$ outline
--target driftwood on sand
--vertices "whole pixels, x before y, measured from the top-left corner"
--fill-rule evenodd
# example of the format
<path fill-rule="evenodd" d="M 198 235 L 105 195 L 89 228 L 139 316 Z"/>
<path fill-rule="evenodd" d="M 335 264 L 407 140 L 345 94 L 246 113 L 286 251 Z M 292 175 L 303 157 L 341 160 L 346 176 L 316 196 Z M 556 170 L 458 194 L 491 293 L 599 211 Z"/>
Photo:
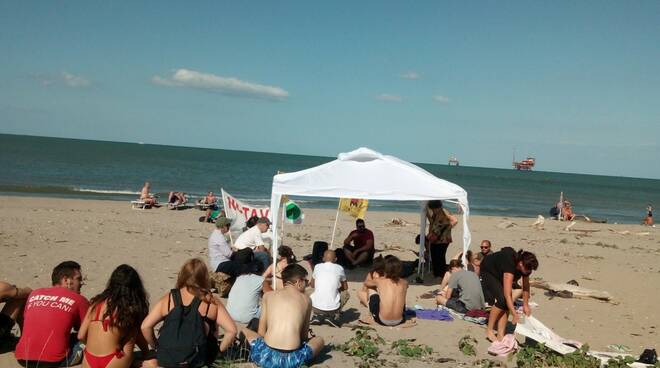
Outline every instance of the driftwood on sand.
<path fill-rule="evenodd" d="M 613 303 L 615 303 L 612 296 L 608 292 L 590 289 L 565 283 L 552 283 L 541 280 L 530 281 L 530 286 L 546 290 L 557 293 L 563 293 L 565 294 L 570 293 L 571 297 L 578 298 L 592 298 Z"/>

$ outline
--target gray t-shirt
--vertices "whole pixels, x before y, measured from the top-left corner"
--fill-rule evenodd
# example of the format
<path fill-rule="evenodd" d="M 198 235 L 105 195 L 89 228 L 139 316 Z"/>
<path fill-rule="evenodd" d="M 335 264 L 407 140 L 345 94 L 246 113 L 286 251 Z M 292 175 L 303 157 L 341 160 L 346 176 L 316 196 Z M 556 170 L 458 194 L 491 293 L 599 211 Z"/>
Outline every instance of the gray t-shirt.
<path fill-rule="evenodd" d="M 484 306 L 484 297 L 480 281 L 476 273 L 464 270 L 461 270 L 451 274 L 447 287 L 452 289 L 452 298 L 456 296 L 460 292 L 459 300 L 465 305 L 468 310 L 477 309 L 482 309 Z"/>
<path fill-rule="evenodd" d="M 260 296 L 264 277 L 252 274 L 244 275 L 238 277 L 233 285 L 229 294 L 226 307 L 230 315 L 236 322 L 247 323 L 253 318 L 258 318 L 260 315 Z"/>

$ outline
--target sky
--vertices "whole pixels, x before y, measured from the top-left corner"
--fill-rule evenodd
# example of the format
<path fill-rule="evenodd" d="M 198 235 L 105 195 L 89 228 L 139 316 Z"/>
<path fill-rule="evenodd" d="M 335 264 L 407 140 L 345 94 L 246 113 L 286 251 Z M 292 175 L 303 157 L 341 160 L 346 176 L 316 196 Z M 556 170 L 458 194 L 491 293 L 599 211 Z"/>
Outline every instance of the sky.
<path fill-rule="evenodd" d="M 510 168 L 513 154 L 519 159 L 531 155 L 537 159 L 536 170 L 656 178 L 660 178 L 660 10 L 660 1 L 276 1 L 151 2 L 69 1 L 0 1 L 0 133 L 19 134 L 330 156 L 364 146 L 414 162 L 443 163 L 453 154 L 466 166 Z"/>

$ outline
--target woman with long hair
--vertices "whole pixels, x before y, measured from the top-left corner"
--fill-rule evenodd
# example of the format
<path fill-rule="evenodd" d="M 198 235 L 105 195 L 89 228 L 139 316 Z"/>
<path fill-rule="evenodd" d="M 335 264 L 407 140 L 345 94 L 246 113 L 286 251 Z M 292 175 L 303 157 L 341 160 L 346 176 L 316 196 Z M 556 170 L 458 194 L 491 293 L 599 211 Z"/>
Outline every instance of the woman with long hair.
<path fill-rule="evenodd" d="M 233 343 L 237 333 L 237 327 L 220 300 L 211 293 L 209 285 L 208 268 L 202 260 L 196 258 L 186 261 L 179 272 L 175 288 L 166 294 L 155 304 L 142 324 L 142 331 L 148 344 L 156 349 L 157 355 L 157 365 L 165 367 L 185 365 L 192 368 L 212 363 L 216 358 L 218 351 L 225 352 Z M 192 341 L 174 341 L 181 330 L 181 326 L 191 321 L 199 321 L 199 326 L 189 325 L 185 327 L 197 331 L 201 329 L 204 346 L 192 349 L 200 352 L 195 356 L 190 356 L 182 361 L 176 361 L 185 345 Z M 157 340 L 154 333 L 154 326 L 164 320 Z M 224 337 L 219 346 L 217 340 L 219 327 L 224 330 Z"/>
<path fill-rule="evenodd" d="M 283 285 L 281 277 L 281 273 L 284 268 L 290 264 L 293 264 L 297 262 L 296 258 L 291 248 L 285 245 L 278 246 L 278 255 L 276 265 L 277 272 L 274 272 L 274 266 L 272 263 L 266 270 L 262 275 L 267 282 L 265 291 L 272 291 L 272 288 L 270 288 L 272 277 L 276 277 L 276 284 L 277 289 L 283 288 Z"/>
<path fill-rule="evenodd" d="M 128 265 L 122 264 L 113 271 L 107 283 L 105 290 L 91 299 L 90 306 L 79 331 L 78 338 L 86 344 L 84 352 L 83 367 L 96 368 L 126 368 L 131 366 L 133 359 L 133 352 L 136 341 L 142 351 L 146 351 L 147 347 L 140 333 L 140 326 L 149 309 L 148 298 L 139 274 L 135 269 Z"/>
<path fill-rule="evenodd" d="M 443 208 L 442 200 L 433 200 L 428 202 L 427 218 L 429 222 L 429 231 L 426 237 L 427 243 L 425 243 L 426 249 L 430 250 L 432 270 L 435 277 L 443 277 L 447 269 L 446 253 L 450 243 L 452 242 L 451 231 L 458 221 L 449 211 Z"/>

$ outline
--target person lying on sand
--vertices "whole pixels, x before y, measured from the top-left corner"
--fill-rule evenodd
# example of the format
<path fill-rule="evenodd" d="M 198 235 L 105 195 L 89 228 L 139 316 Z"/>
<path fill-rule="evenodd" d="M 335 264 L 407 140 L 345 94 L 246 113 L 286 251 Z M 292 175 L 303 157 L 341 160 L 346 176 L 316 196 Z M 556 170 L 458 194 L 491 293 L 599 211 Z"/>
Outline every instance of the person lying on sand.
<path fill-rule="evenodd" d="M 408 284 L 407 280 L 400 278 L 402 267 L 401 261 L 396 257 L 389 257 L 384 260 L 383 276 L 364 281 L 364 285 L 368 290 L 366 295 L 362 292 L 357 293 L 360 301 L 364 306 L 369 308 L 370 318 L 362 319 L 363 322 L 368 323 L 375 322 L 384 326 L 397 326 L 404 322 L 404 316 Z"/>
<path fill-rule="evenodd" d="M 173 208 L 180 205 L 187 203 L 187 197 L 185 193 L 183 192 L 170 192 L 168 198 L 168 204 Z"/>
<path fill-rule="evenodd" d="M 150 184 L 149 182 L 145 182 L 140 194 L 140 200 L 144 202 L 147 205 L 153 206 L 157 204 L 157 200 L 154 196 L 150 194 Z"/>
<path fill-rule="evenodd" d="M 319 337 L 308 338 L 312 304 L 310 298 L 304 293 L 308 283 L 306 270 L 298 264 L 290 264 L 282 272 L 282 277 L 284 284 L 284 288 L 265 294 L 262 300 L 261 315 L 259 322 L 258 333 L 246 328 L 243 332 L 251 348 L 250 357 L 253 363 L 260 367 L 280 367 L 285 368 L 309 365 L 320 352 L 324 345 L 323 339 Z"/>
<path fill-rule="evenodd" d="M 509 314 L 513 314 L 512 323 L 517 324 L 519 317 L 514 306 L 513 285 L 522 277 L 523 312 L 528 316 L 532 315 L 529 305 L 530 286 L 529 277 L 532 272 L 538 268 L 538 260 L 533 253 L 521 250 L 517 252 L 512 247 L 505 247 L 485 258 L 481 265 L 482 287 L 485 299 L 492 307 L 488 321 L 486 336 L 490 341 L 501 341 L 504 337 Z M 497 336 L 493 333 L 497 323 Z"/>
<path fill-rule="evenodd" d="M 5 303 L 5 304 L 0 313 L 0 340 L 2 340 L 6 337 L 9 336 L 14 325 L 18 322 L 20 327 L 22 328 L 22 314 L 28 295 L 33 291 L 29 288 L 25 287 L 20 288 L 15 285 L 0 280 L 0 303 Z"/>

